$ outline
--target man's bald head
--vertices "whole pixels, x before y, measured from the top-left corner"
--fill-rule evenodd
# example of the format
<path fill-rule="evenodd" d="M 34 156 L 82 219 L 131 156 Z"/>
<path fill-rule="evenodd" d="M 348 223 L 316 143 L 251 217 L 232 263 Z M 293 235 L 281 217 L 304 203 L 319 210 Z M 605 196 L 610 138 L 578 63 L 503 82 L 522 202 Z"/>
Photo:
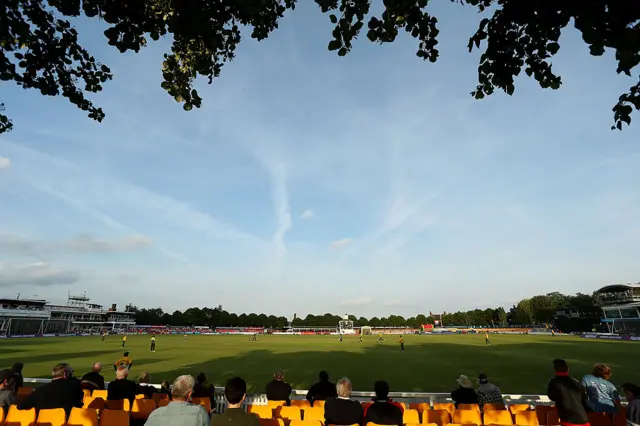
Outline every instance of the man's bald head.
<path fill-rule="evenodd" d="M 100 373 L 102 369 L 102 364 L 99 362 L 95 362 L 92 367 L 92 372 Z"/>

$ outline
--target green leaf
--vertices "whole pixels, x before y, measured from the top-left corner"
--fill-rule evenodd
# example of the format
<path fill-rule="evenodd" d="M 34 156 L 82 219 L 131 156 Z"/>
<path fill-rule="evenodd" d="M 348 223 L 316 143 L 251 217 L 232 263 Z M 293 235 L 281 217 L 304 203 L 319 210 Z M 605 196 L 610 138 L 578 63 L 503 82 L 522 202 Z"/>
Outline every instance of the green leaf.
<path fill-rule="evenodd" d="M 190 112 L 193 108 L 193 105 L 190 103 L 186 103 L 183 105 L 183 109 L 188 112 L 189 110 Z"/>
<path fill-rule="evenodd" d="M 557 42 L 553 42 L 549 44 L 548 43 L 547 48 L 548 52 L 552 55 L 554 55 L 559 51 L 560 47 L 560 46 Z"/>
<path fill-rule="evenodd" d="M 343 47 L 338 50 L 338 55 L 341 56 L 345 56 L 348 52 L 346 48 Z"/>
<path fill-rule="evenodd" d="M 338 20 L 336 16 L 337 15 L 331 14 L 330 16 L 330 20 L 332 24 L 336 24 Z"/>
<path fill-rule="evenodd" d="M 328 50 L 330 51 L 334 51 L 340 49 L 342 45 L 340 41 L 333 39 L 335 40 L 331 40 L 328 45 Z"/>

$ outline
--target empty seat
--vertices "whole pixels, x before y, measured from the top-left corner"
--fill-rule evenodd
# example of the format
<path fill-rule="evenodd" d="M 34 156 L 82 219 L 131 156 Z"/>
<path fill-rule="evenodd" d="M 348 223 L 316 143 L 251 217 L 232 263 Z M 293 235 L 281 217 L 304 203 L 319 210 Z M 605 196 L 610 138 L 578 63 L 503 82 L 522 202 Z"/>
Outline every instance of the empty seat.
<path fill-rule="evenodd" d="M 259 418 L 264 419 L 270 419 L 274 417 L 273 414 L 273 410 L 272 408 L 268 406 L 254 405 L 248 405 L 247 410 L 248 412 L 256 414 Z"/>
<path fill-rule="evenodd" d="M 147 419 L 151 413 L 156 409 L 156 403 L 151 399 L 137 399 L 133 401 L 131 409 L 131 417 L 134 419 Z"/>
<path fill-rule="evenodd" d="M 530 408 L 531 408 L 529 404 L 510 404 L 508 408 L 511 413 L 515 415 L 517 412 L 530 410 Z"/>
<path fill-rule="evenodd" d="M 10 406 L 7 414 L 5 420 L 4 426 L 31 426 L 35 424 L 36 420 L 36 411 L 34 408 L 26 410 L 18 410 L 16 405 Z"/>
<path fill-rule="evenodd" d="M 627 410 L 623 410 L 618 412 L 613 415 L 613 421 L 612 419 L 613 426 L 627 426 L 626 411 Z"/>
<path fill-rule="evenodd" d="M 107 390 L 94 390 L 91 396 L 96 397 L 100 397 L 106 400 L 108 395 Z"/>
<path fill-rule="evenodd" d="M 547 421 L 548 421 L 547 417 L 549 413 L 550 412 L 556 410 L 555 406 L 536 405 L 535 407 L 535 411 L 537 414 L 539 424 L 543 426 L 548 424 Z"/>
<path fill-rule="evenodd" d="M 314 421 L 308 420 L 310 421 L 304 420 L 291 420 L 291 421 L 289 426 L 322 426 L 322 422 L 320 421 Z"/>
<path fill-rule="evenodd" d="M 608 414 L 604 413 L 588 412 L 589 422 L 591 426 L 613 426 L 612 419 Z"/>
<path fill-rule="evenodd" d="M 114 410 L 106 409 L 101 412 L 99 423 L 99 426 L 129 426 L 129 412 L 122 410 Z"/>
<path fill-rule="evenodd" d="M 435 410 L 423 411 L 423 423 L 433 423 L 439 426 L 443 426 L 448 424 L 451 422 L 451 418 L 450 414 L 448 410 L 440 409 L 433 409 Z"/>
<path fill-rule="evenodd" d="M 136 394 L 135 397 L 135 399 L 143 399 L 147 396 L 144 394 Z"/>
<path fill-rule="evenodd" d="M 415 409 L 420 413 L 424 412 L 422 411 L 430 410 L 430 404 L 427 402 L 421 402 L 419 403 L 410 403 L 409 408 L 411 409 Z"/>
<path fill-rule="evenodd" d="M 433 406 L 434 410 L 446 410 L 452 416 L 456 409 L 454 404 L 452 403 L 434 403 Z"/>
<path fill-rule="evenodd" d="M 315 421 L 319 421 L 324 423 L 325 419 L 325 415 L 324 408 L 322 407 L 311 407 L 304 409 L 303 414 L 303 416 L 304 420 Z"/>
<path fill-rule="evenodd" d="M 486 404 L 484 404 L 482 408 L 483 411 L 494 410 L 506 410 L 506 406 L 504 404 L 488 403 Z"/>
<path fill-rule="evenodd" d="M 259 421 L 260 422 L 260 426 L 285 426 L 284 422 L 282 419 L 270 418 L 260 418 Z"/>
<path fill-rule="evenodd" d="M 85 398 L 91 396 L 91 392 L 93 392 L 89 389 L 83 389 L 83 393 Z"/>
<path fill-rule="evenodd" d="M 457 408 L 457 410 L 475 410 L 480 411 L 480 408 L 478 404 L 459 404 Z"/>
<path fill-rule="evenodd" d="M 96 410 L 103 410 L 105 407 L 105 401 L 104 399 L 100 397 L 91 396 L 89 397 L 85 397 L 83 403 L 83 408 L 90 408 Z"/>
<path fill-rule="evenodd" d="M 127 412 L 131 411 L 130 410 L 131 405 L 129 399 L 123 399 L 119 400 L 107 400 L 105 403 L 105 408 L 106 408 L 110 410 L 122 410 Z"/>
<path fill-rule="evenodd" d="M 160 400 L 169 400 L 169 394 L 163 393 L 155 393 L 152 395 L 152 399 L 156 402 L 157 405 Z"/>
<path fill-rule="evenodd" d="M 453 418 L 453 424 L 461 424 L 463 425 L 470 424 L 482 425 L 482 419 L 479 411 L 475 409 L 463 410 L 465 409 L 459 409 L 455 411 Z"/>
<path fill-rule="evenodd" d="M 403 417 L 403 423 L 405 424 L 409 424 L 411 423 L 416 424 L 420 423 L 420 419 L 419 412 L 415 409 L 406 409 L 408 410 L 404 410 Z"/>
<path fill-rule="evenodd" d="M 212 409 L 211 402 L 210 398 L 206 397 L 201 397 L 199 398 L 193 398 L 191 402 L 195 405 L 200 405 L 204 407 L 207 412 L 207 413 L 211 413 Z"/>
<path fill-rule="evenodd" d="M 71 411 L 67 424 L 69 426 L 98 426 L 98 414 L 95 409 L 91 409 L 79 408 L 74 407 Z"/>
<path fill-rule="evenodd" d="M 539 426 L 539 423 L 537 414 L 535 411 L 527 410 L 524 410 L 515 412 L 515 424 L 522 426 Z"/>
<path fill-rule="evenodd" d="M 291 402 L 291 406 L 295 406 L 305 409 L 311 406 L 310 402 L 308 400 L 304 399 L 305 400 L 292 400 Z"/>
<path fill-rule="evenodd" d="M 559 415 L 557 410 L 549 410 L 547 414 L 547 420 L 546 424 L 549 426 L 555 426 L 560 425 L 560 420 Z"/>
<path fill-rule="evenodd" d="M 507 410 L 489 410 L 484 412 L 484 424 L 486 425 L 490 424 L 509 425 L 513 424 L 511 413 Z"/>
<path fill-rule="evenodd" d="M 300 420 L 302 419 L 301 415 L 301 411 L 299 407 L 283 406 L 278 406 L 274 411 L 274 417 L 283 419 L 286 423 L 292 420 Z"/>
<path fill-rule="evenodd" d="M 314 400 L 312 406 L 315 407 L 320 407 L 324 408 L 325 404 L 325 401 L 323 400 L 316 400 L 315 402 Z"/>
<path fill-rule="evenodd" d="M 66 413 L 64 409 L 60 408 L 54 409 L 43 409 L 39 411 L 37 418 L 36 425 L 45 426 L 64 426 L 66 423 Z"/>

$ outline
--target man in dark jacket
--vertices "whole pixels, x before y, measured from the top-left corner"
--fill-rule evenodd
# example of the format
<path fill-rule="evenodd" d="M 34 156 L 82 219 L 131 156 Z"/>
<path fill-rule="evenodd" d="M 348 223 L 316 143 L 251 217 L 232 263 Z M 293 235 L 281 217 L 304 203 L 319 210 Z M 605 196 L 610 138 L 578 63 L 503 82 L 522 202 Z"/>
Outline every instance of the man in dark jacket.
<path fill-rule="evenodd" d="M 228 380 L 225 386 L 225 395 L 228 405 L 223 414 L 219 415 L 214 414 L 211 419 L 211 426 L 261 426 L 258 417 L 252 413 L 248 413 L 242 408 L 242 404 L 246 396 L 246 382 L 238 376 Z"/>
<path fill-rule="evenodd" d="M 83 404 L 83 399 L 84 395 L 79 380 L 73 378 L 73 369 L 68 363 L 62 363 L 55 366 L 52 371 L 52 381 L 37 388 L 22 401 L 17 407 L 22 410 L 34 408 L 38 410 L 58 408 L 64 408 L 68 415 L 72 407 L 82 408 Z"/>
<path fill-rule="evenodd" d="M 17 392 L 20 387 L 23 387 L 24 383 L 22 372 L 24 365 L 25 364 L 18 362 L 20 363 L 15 363 L 12 367 L 11 371 L 16 375 L 15 391 Z"/>
<path fill-rule="evenodd" d="M 286 405 L 290 405 L 290 396 L 292 392 L 292 388 L 288 383 L 284 381 L 284 373 L 282 370 L 278 370 L 274 375 L 274 380 L 270 381 L 266 386 L 266 391 L 267 399 L 271 401 L 286 401 Z"/>
<path fill-rule="evenodd" d="M 83 376 L 81 380 L 81 384 L 83 389 L 98 390 L 105 390 L 105 383 L 104 378 L 101 374 L 102 366 L 100 362 L 97 362 L 93 364 L 91 371 Z"/>
<path fill-rule="evenodd" d="M 352 425 L 356 424 L 361 425 L 364 417 L 364 412 L 361 403 L 350 399 L 352 388 L 352 384 L 349 379 L 345 377 L 339 380 L 336 386 L 337 392 L 337 398 L 327 398 L 325 405 L 325 425 Z"/>
<path fill-rule="evenodd" d="M 107 400 L 116 400 L 129 399 L 130 403 L 132 403 L 136 395 L 143 393 L 139 385 L 135 382 L 127 379 L 129 371 L 128 366 L 120 366 L 116 373 L 116 380 L 113 381 L 108 385 Z"/>
<path fill-rule="evenodd" d="M 364 411 L 364 420 L 363 422 L 365 425 L 370 422 L 382 425 L 392 425 L 403 426 L 403 409 L 401 405 L 388 398 L 389 390 L 389 385 L 384 381 L 377 381 L 374 385 L 375 397 L 372 404 L 366 407 Z"/>
<path fill-rule="evenodd" d="M 311 386 L 305 398 L 310 402 L 313 407 L 313 401 L 318 400 L 323 401 L 329 398 L 334 398 L 337 396 L 336 389 L 336 385 L 335 385 L 329 381 L 329 374 L 325 371 L 321 371 L 319 374 L 319 381 Z"/>
<path fill-rule="evenodd" d="M 555 402 L 560 420 L 562 426 L 585 425 L 589 425 L 589 419 L 585 409 L 587 396 L 584 387 L 576 380 L 569 376 L 569 368 L 565 360 L 561 359 L 554 359 L 553 364 L 555 371 L 555 377 L 551 379 L 548 384 L 547 395 L 549 399 Z"/>

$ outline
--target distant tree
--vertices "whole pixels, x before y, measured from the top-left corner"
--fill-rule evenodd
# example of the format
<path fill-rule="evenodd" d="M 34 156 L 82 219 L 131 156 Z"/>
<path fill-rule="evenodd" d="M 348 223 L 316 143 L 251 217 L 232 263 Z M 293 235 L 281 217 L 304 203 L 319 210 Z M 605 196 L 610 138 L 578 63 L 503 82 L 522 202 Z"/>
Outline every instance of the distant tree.
<path fill-rule="evenodd" d="M 194 88 L 195 79 L 204 75 L 210 84 L 219 75 L 224 64 L 235 57 L 235 50 L 241 39 L 241 29 L 248 28 L 253 39 L 264 40 L 275 29 L 286 11 L 295 7 L 296 0 L 265 0 L 258 2 L 239 2 L 235 0 L 194 0 L 182 1 L 152 0 L 123 2 L 119 0 L 4 0 L 0 7 L 0 80 L 13 82 L 26 89 L 34 89 L 47 96 L 61 95 L 88 114 L 89 118 L 102 122 L 105 116 L 104 111 L 87 99 L 86 94 L 101 91 L 104 83 L 113 78 L 110 68 L 99 63 L 79 42 L 77 31 L 66 18 L 82 16 L 102 20 L 108 27 L 104 32 L 107 42 L 123 53 L 129 51 L 139 52 L 149 41 L 166 37 L 172 40 L 171 52 L 164 54 L 162 88 L 188 111 L 201 106 L 202 100 Z M 478 86 L 470 93 L 479 100 L 499 89 L 512 96 L 515 90 L 515 78 L 523 71 L 543 88 L 559 89 L 561 77 L 553 72 L 550 60 L 560 49 L 559 38 L 563 28 L 572 25 L 580 32 L 592 55 L 601 57 L 608 48 L 615 52 L 616 72 L 631 76 L 639 62 L 640 5 L 637 1 L 609 0 L 591 1 L 451 0 L 474 7 L 488 17 L 481 18 L 477 31 L 469 39 L 468 50 L 482 49 L 478 71 Z M 381 44 L 394 42 L 402 30 L 418 41 L 416 56 L 434 63 L 439 58 L 437 18 L 427 11 L 428 0 L 377 1 L 374 9 L 382 12 L 377 16 L 371 16 L 372 0 L 315 0 L 334 26 L 327 48 L 343 57 L 353 49 L 352 42 L 364 31 L 371 42 Z M 630 124 L 633 109 L 640 109 L 640 81 L 619 97 L 614 109 L 614 127 L 622 129 L 623 123 Z M 6 115 L 0 113 L 0 133 L 11 130 L 12 124 Z"/>
<path fill-rule="evenodd" d="M 507 325 L 507 312 L 501 307 L 500 307 L 496 309 L 496 310 L 498 321 L 500 326 L 504 326 L 503 327 Z"/>

